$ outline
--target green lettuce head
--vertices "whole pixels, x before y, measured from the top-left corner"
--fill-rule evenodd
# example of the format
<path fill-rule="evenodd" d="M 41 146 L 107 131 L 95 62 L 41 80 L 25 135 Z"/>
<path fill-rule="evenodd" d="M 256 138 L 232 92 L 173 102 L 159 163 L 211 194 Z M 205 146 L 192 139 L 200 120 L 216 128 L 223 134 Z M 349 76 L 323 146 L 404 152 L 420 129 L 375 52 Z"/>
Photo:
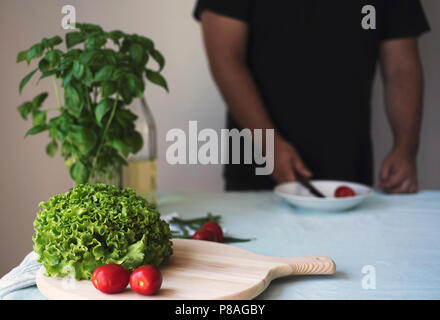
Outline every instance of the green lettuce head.
<path fill-rule="evenodd" d="M 66 193 L 56 195 L 45 202 L 38 204 L 42 209 L 38 213 L 34 223 L 35 234 L 34 239 L 34 249 L 40 257 L 39 261 L 43 263 L 49 276 L 74 276 L 77 280 L 90 279 L 94 270 L 101 265 L 112 263 L 120 264 L 128 269 L 132 270 L 141 265 L 150 264 L 158 266 L 165 262 L 172 254 L 171 232 L 168 224 L 160 218 L 159 212 L 143 198 L 139 196 L 130 188 L 121 190 L 117 187 L 103 184 L 87 185 L 77 186 Z"/>

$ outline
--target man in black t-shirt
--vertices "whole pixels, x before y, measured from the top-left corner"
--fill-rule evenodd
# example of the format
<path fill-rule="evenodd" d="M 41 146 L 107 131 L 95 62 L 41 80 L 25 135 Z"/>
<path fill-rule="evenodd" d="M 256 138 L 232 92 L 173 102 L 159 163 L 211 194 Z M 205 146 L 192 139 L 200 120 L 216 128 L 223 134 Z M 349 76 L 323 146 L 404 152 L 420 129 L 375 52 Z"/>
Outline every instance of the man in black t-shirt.
<path fill-rule="evenodd" d="M 198 0 L 194 16 L 201 20 L 206 48 L 212 73 L 228 107 L 227 123 L 229 128 L 275 129 L 275 165 L 272 177 L 255 175 L 255 165 L 225 165 L 226 190 L 272 189 L 276 183 L 296 180 L 295 173 L 319 179 L 347 180 L 371 185 L 373 181 L 372 146 L 370 133 L 371 93 L 376 66 L 379 60 L 385 84 L 386 108 L 394 139 L 394 146 L 382 164 L 380 179 L 380 186 L 388 193 L 412 193 L 418 190 L 416 167 L 416 156 L 418 149 L 422 109 L 423 81 L 417 42 L 417 37 L 430 29 L 419 0 L 295 0 Z M 371 15 L 366 28 L 365 21 L 367 13 Z"/>

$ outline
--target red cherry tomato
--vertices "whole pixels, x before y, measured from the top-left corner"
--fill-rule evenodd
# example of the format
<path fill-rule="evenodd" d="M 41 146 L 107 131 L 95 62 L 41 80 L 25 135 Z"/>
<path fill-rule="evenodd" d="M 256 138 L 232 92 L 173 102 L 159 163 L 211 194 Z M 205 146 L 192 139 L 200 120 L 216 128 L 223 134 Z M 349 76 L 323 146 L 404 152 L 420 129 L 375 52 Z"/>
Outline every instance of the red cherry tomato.
<path fill-rule="evenodd" d="M 210 231 L 201 229 L 197 231 L 193 234 L 192 239 L 198 240 L 213 241 L 215 242 L 218 241 L 218 238 L 216 234 Z"/>
<path fill-rule="evenodd" d="M 335 192 L 335 197 L 351 197 L 356 195 L 354 191 L 354 190 L 347 186 L 340 186 L 342 187 L 338 187 Z"/>
<path fill-rule="evenodd" d="M 137 293 L 145 295 L 149 295 L 157 292 L 160 288 L 162 284 L 163 279 L 160 270 L 156 267 L 152 265 L 147 265 L 136 268 L 132 273 L 130 277 L 130 285 L 133 291 L 137 292 Z"/>
<path fill-rule="evenodd" d="M 121 266 L 116 264 L 109 264 L 98 267 L 93 273 L 91 280 L 95 288 L 102 292 L 109 294 L 121 292 L 129 283 L 130 273 L 128 270 Z"/>
<path fill-rule="evenodd" d="M 202 230 L 206 230 L 215 233 L 217 236 L 218 242 L 223 242 L 223 232 L 221 227 L 215 222 L 207 222 L 203 225 Z"/>

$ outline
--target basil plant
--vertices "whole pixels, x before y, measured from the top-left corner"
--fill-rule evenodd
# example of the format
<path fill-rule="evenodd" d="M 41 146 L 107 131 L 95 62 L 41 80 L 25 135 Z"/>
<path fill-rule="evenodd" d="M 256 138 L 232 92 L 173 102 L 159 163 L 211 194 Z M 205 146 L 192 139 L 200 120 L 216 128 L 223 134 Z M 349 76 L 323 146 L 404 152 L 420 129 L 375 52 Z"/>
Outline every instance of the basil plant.
<path fill-rule="evenodd" d="M 99 176 L 104 176 L 116 168 L 127 164 L 126 159 L 131 154 L 137 153 L 143 146 L 142 136 L 135 130 L 135 121 L 137 117 L 128 107 L 133 99 L 143 97 L 145 87 L 148 81 L 163 88 L 168 91 L 167 82 L 161 74 L 165 63 L 163 55 L 156 49 L 152 40 L 136 34 L 127 34 L 118 30 L 106 32 L 100 26 L 89 24 L 77 24 L 77 30 L 66 34 L 65 38 L 66 50 L 64 51 L 58 47 L 63 41 L 61 37 L 44 38 L 40 43 L 35 44 L 27 50 L 18 53 L 17 62 L 27 61 L 28 66 L 33 59 L 39 59 L 38 66 L 23 78 L 19 85 L 19 94 L 35 74 L 39 75 L 38 81 L 51 76 L 58 106 L 42 107 L 49 93 L 44 92 L 19 106 L 18 111 L 23 118 L 32 117 L 33 125 L 27 132 L 25 137 L 47 131 L 51 140 L 46 147 L 46 153 L 53 157 L 59 149 L 69 169 L 71 176 L 76 183 L 85 183 Z M 60 93 L 62 89 L 64 93 L 62 100 Z M 149 67 L 152 61 L 155 68 Z"/>

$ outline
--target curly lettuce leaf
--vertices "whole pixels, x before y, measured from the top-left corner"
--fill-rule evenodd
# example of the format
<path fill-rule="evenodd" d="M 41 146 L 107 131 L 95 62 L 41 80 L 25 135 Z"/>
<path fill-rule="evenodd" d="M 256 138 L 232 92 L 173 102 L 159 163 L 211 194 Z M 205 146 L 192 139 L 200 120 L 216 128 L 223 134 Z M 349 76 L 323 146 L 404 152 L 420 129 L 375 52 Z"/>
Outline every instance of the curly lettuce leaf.
<path fill-rule="evenodd" d="M 171 233 L 168 224 L 160 219 L 160 213 L 144 199 L 128 188 L 122 190 L 116 187 L 102 184 L 95 185 L 79 185 L 66 193 L 56 195 L 45 202 L 40 203 L 41 210 L 34 221 L 35 236 L 33 237 L 34 243 L 34 250 L 40 255 L 40 260 L 44 265 L 49 276 L 71 276 L 79 280 L 84 279 L 90 279 L 94 270 L 101 265 L 111 263 L 118 263 L 131 270 L 143 264 L 152 264 L 158 266 L 165 262 L 172 253 Z"/>

